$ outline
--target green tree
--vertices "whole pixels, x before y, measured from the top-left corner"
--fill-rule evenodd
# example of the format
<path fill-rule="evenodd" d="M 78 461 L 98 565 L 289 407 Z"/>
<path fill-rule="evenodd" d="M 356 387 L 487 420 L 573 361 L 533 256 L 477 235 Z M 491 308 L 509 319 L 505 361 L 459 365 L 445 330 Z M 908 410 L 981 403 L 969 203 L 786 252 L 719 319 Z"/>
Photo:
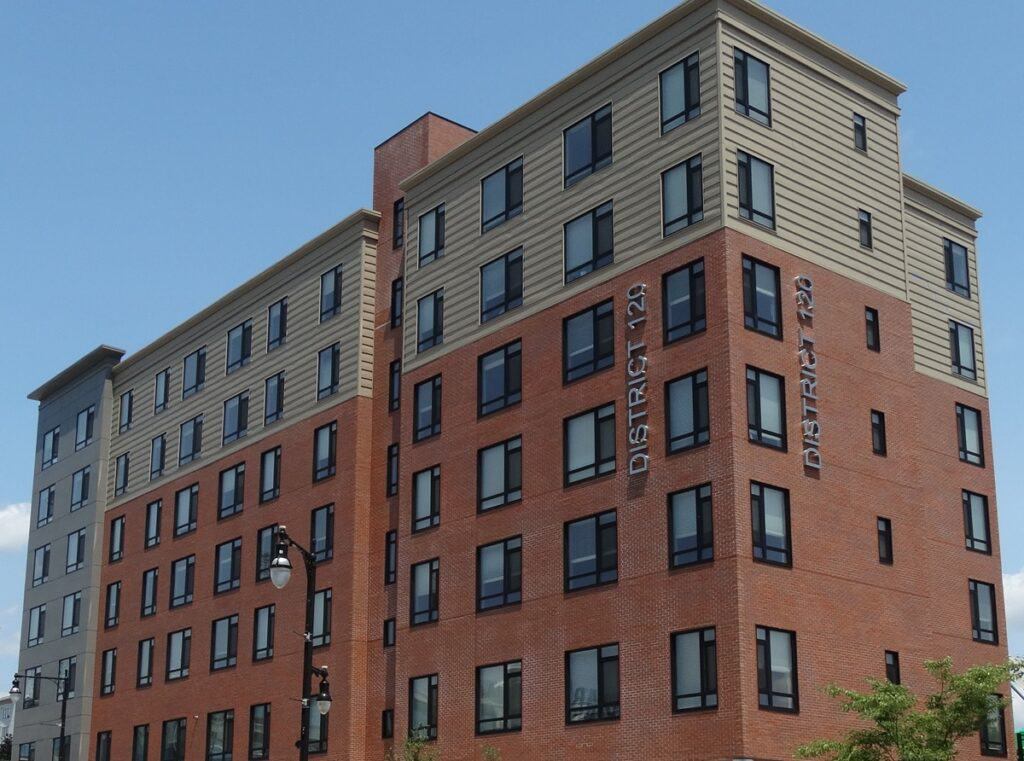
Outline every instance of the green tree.
<path fill-rule="evenodd" d="M 0 742 L 0 761 L 10 761 L 12 752 L 13 739 L 11 735 L 6 735 Z"/>
<path fill-rule="evenodd" d="M 1024 661 L 1012 660 L 1004 664 L 975 666 L 958 673 L 953 670 L 951 657 L 942 660 L 925 662 L 925 667 L 937 683 L 937 690 L 921 699 L 904 686 L 884 680 L 868 679 L 868 692 L 845 689 L 833 684 L 826 688 L 826 694 L 840 699 L 840 711 L 860 716 L 869 726 L 850 730 L 842 740 L 819 740 L 796 749 L 799 758 L 826 758 L 835 761 L 950 761 L 957 756 L 956 743 L 962 738 L 977 734 L 994 704 L 992 697 L 1008 680 L 1020 678 L 1024 672 Z"/>

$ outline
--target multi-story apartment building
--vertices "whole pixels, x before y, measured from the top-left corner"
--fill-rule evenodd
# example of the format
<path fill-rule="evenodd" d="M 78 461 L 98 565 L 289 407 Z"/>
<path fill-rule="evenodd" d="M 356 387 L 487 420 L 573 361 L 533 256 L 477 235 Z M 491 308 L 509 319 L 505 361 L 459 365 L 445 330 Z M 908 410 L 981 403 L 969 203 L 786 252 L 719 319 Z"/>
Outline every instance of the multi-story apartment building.
<path fill-rule="evenodd" d="M 376 759 L 411 732 L 431 741 L 446 760 L 478 758 L 487 744 L 517 758 L 785 758 L 802 742 L 834 733 L 848 722 L 818 687 L 877 675 L 926 689 L 923 660 L 950 654 L 960 666 L 1006 658 L 976 256 L 978 210 L 902 172 L 897 103 L 903 85 L 750 0 L 689 0 L 480 133 L 429 113 L 375 148 L 373 208 L 355 213 L 136 354 L 101 348 L 32 394 L 41 401 L 37 489 L 58 488 L 32 533 L 32 551 L 86 526 L 85 575 L 27 584 L 25 668 L 55 669 L 58 656 L 77 654 L 82 707 L 72 759 L 182 759 L 282 758 L 296 752 L 304 597 L 297 583 L 278 591 L 268 580 L 275 526 L 285 525 L 318 559 L 313 632 L 316 663 L 329 665 L 333 703 L 326 719 L 314 714 L 309 750 L 328 758 Z M 36 605 L 59 606 L 72 587 L 82 592 L 80 639 L 32 636 Z M 60 491 L 87 458 L 95 472 L 88 512 L 71 511 Z M 1006 755 L 1005 717 L 996 710 L 964 755 Z M 87 406 L 96 406 L 95 445 L 75 460 L 63 450 Z M 39 720 L 54 702 L 46 693 L 19 724 L 17 744 L 48 743 Z M 57 425 L 66 432 L 55 464 L 46 438 Z"/>

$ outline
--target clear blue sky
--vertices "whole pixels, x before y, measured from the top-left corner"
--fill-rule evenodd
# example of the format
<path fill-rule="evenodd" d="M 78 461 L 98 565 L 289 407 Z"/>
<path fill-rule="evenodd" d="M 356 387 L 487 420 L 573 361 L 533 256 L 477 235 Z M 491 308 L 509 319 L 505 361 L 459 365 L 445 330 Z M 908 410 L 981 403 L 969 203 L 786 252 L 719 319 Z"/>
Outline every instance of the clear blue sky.
<path fill-rule="evenodd" d="M 0 686 L 15 664 L 25 550 L 6 506 L 30 501 L 36 408 L 24 395 L 101 341 L 133 351 L 361 205 L 369 205 L 373 146 L 428 109 L 477 128 L 487 125 L 672 6 L 668 0 L 558 0 L 407 2 L 384 0 L 373 3 L 305 2 L 3 2 L 0 6 L 0 323 Z M 768 0 L 772 8 L 910 85 L 901 103 L 904 169 L 982 208 L 980 262 L 1005 572 L 1024 572 L 1020 541 L 1024 532 L 1024 408 L 1020 395 L 1024 364 L 1019 323 L 1024 271 L 1019 249 L 1022 174 L 1020 139 L 1024 113 L 1019 31 L 1024 24 L 1024 3 L 1014 0 L 986 1 L 982 10 L 958 0 Z M 1024 654 L 1024 575 L 1017 591 L 1015 652 Z"/>

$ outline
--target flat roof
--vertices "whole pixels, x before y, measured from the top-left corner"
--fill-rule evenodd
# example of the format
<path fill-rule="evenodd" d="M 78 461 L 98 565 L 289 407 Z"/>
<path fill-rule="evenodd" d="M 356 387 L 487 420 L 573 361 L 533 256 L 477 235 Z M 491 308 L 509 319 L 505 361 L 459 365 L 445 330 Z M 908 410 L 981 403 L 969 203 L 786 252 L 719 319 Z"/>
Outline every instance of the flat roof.
<path fill-rule="evenodd" d="M 982 211 L 951 195 L 925 182 L 906 173 L 902 173 L 904 187 L 930 199 L 976 221 L 983 216 Z"/>
<path fill-rule="evenodd" d="M 92 368 L 106 363 L 112 366 L 118 363 L 125 353 L 125 350 L 103 344 L 97 347 L 44 383 L 28 395 L 28 399 L 42 402 Z"/>

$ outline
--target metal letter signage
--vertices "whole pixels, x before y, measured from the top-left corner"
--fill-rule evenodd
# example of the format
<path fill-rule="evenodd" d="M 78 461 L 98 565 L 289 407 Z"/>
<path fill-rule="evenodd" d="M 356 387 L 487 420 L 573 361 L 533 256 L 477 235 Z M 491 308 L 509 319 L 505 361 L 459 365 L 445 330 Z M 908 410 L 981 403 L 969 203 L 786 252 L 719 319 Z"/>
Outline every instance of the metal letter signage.
<path fill-rule="evenodd" d="M 800 367 L 801 426 L 804 467 L 820 471 L 822 467 L 822 461 L 820 449 L 820 424 L 818 418 L 818 378 L 817 369 L 818 359 L 815 349 L 813 330 L 814 307 L 813 282 L 809 276 L 799 276 L 795 278 L 796 290 L 795 295 L 799 327 L 797 332 Z"/>
<path fill-rule="evenodd" d="M 648 438 L 650 429 L 647 423 L 647 364 L 646 345 L 643 340 L 642 329 L 647 319 L 646 284 L 639 283 L 631 286 L 627 292 L 626 320 L 627 336 L 626 390 L 628 419 L 629 475 L 637 475 L 648 472 L 650 462 Z"/>

